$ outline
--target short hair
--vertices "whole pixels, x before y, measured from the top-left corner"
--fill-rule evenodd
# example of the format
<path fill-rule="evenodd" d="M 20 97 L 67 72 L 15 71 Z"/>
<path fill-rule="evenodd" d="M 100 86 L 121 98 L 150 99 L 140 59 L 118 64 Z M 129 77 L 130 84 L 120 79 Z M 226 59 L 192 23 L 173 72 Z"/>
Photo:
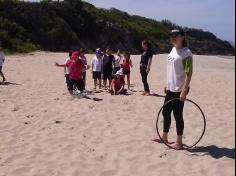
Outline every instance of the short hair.
<path fill-rule="evenodd" d="M 71 50 L 69 52 L 69 57 L 71 57 L 73 52 L 75 51 Z"/>
<path fill-rule="evenodd" d="M 142 43 L 143 44 L 147 46 L 149 48 L 151 48 L 151 43 L 147 40 L 143 40 Z"/>
<path fill-rule="evenodd" d="M 123 55 L 127 55 L 130 59 L 130 55 L 131 55 L 128 51 L 124 51 L 123 54 Z"/>
<path fill-rule="evenodd" d="M 82 48 L 78 51 L 81 53 L 86 53 L 88 51 L 84 48 Z"/>

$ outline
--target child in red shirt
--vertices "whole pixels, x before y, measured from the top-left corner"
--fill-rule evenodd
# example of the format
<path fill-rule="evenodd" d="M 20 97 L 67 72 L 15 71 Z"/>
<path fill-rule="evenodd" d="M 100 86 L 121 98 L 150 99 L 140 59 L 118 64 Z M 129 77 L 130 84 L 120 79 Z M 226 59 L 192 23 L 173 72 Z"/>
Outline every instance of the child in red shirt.
<path fill-rule="evenodd" d="M 79 58 L 79 53 L 77 52 L 73 52 L 70 60 L 65 64 L 59 65 L 61 64 L 55 63 L 55 66 L 62 67 L 69 67 L 70 70 L 69 75 L 69 79 L 70 79 L 69 83 L 69 87 L 68 89 L 71 94 L 73 93 L 73 88 L 74 86 L 79 90 L 82 92 L 84 87 L 83 77 L 82 72 L 85 67 L 85 66 L 81 60 Z"/>
<path fill-rule="evenodd" d="M 123 70 L 124 75 L 127 75 L 128 89 L 130 89 L 130 68 L 133 67 L 132 62 L 130 58 L 130 54 L 129 52 L 125 52 L 123 53 L 124 57 L 123 62 L 121 65 L 121 67 Z"/>
<path fill-rule="evenodd" d="M 124 79 L 124 75 L 122 71 L 123 70 L 121 70 L 117 72 L 112 81 L 111 86 L 111 91 L 110 89 L 111 95 L 117 95 L 126 94 L 127 91 L 124 88 L 125 83 Z"/>

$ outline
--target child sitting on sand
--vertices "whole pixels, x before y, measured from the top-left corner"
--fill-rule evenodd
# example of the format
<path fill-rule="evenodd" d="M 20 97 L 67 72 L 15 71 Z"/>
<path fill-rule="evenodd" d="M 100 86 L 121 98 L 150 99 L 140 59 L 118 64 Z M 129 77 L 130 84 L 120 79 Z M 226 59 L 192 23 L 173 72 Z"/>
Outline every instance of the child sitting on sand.
<path fill-rule="evenodd" d="M 124 57 L 123 62 L 121 65 L 121 67 L 123 70 L 124 75 L 128 75 L 127 76 L 128 89 L 130 89 L 130 68 L 131 68 L 133 67 L 132 62 L 130 57 L 130 53 L 129 52 L 125 52 L 123 53 Z"/>
<path fill-rule="evenodd" d="M 5 60 L 4 54 L 1 47 L 0 45 L 0 75 L 2 78 L 4 83 L 5 81 L 6 80 L 4 75 L 2 71 L 3 64 Z"/>
<path fill-rule="evenodd" d="M 124 75 L 122 70 L 119 70 L 115 75 L 112 81 L 111 86 L 111 91 L 110 89 L 111 95 L 120 95 L 124 94 L 123 95 L 127 93 L 127 90 L 124 89 L 125 82 L 124 79 Z"/>
<path fill-rule="evenodd" d="M 84 84 L 82 72 L 85 67 L 85 66 L 80 58 L 79 60 L 79 53 L 77 52 L 73 52 L 71 56 L 71 59 L 65 64 L 59 65 L 61 64 L 55 63 L 55 66 L 60 67 L 69 67 L 70 70 L 69 75 L 69 80 L 70 78 L 69 85 L 69 91 L 72 95 L 73 94 L 74 86 L 79 90 L 82 92 L 84 88 Z"/>

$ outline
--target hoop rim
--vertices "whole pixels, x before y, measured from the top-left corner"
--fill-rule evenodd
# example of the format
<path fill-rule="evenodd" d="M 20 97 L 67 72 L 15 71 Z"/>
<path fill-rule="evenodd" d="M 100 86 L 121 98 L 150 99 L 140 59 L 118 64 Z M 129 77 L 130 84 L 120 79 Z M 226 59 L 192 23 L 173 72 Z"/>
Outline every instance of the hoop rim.
<path fill-rule="evenodd" d="M 203 111 L 199 105 L 193 101 L 189 99 L 185 99 L 184 101 L 187 101 L 195 105 L 200 111 L 201 112 L 204 123 L 204 126 L 203 131 L 199 139 L 192 145 L 185 147 L 182 149 L 186 150 L 190 149 L 197 145 L 202 139 L 205 133 L 206 129 L 206 120 L 205 115 Z M 156 122 L 156 129 L 158 136 L 162 142 L 164 144 L 168 147 L 175 150 L 178 150 L 176 149 L 164 141 L 161 136 L 159 131 L 158 124 L 160 115 L 162 111 L 165 106 L 173 101 L 180 100 L 180 98 L 176 98 L 172 99 L 166 102 L 160 109 L 158 113 L 157 119 Z"/>

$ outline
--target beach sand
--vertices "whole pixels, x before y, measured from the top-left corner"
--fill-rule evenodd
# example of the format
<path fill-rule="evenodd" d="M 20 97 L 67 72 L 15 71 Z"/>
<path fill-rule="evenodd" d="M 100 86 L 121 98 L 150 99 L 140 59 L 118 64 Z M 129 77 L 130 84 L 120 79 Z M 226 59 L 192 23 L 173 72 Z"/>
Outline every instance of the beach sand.
<path fill-rule="evenodd" d="M 131 72 L 133 95 L 125 96 L 112 96 L 104 92 L 99 93 L 91 92 L 87 98 L 80 99 L 69 95 L 66 89 L 63 70 L 54 66 L 55 61 L 63 63 L 67 56 L 66 53 L 37 52 L 25 55 L 7 55 L 4 70 L 8 83 L 0 86 L 0 176 L 159 176 L 201 176 L 233 176 L 235 167 L 235 65 L 235 59 L 226 59 L 215 56 L 194 56 L 194 73 L 191 84 L 191 90 L 188 98 L 198 103 L 205 113 L 207 121 L 207 129 L 204 137 L 197 147 L 189 151 L 179 151 L 169 150 L 162 144 L 151 141 L 157 138 L 156 127 L 156 118 L 159 110 L 163 104 L 164 98 L 157 95 L 164 95 L 163 90 L 166 80 L 166 55 L 158 55 L 154 57 L 149 79 L 152 96 L 148 97 L 140 96 L 143 89 L 139 72 L 139 66 L 140 56 L 132 56 L 134 67 Z M 185 107 L 185 144 L 190 144 L 199 137 L 203 126 L 202 116 L 194 106 L 186 102 Z M 92 91 L 93 83 L 91 76 L 91 69 L 87 73 L 87 89 Z M 175 121 L 173 120 L 171 131 L 170 140 L 175 141 Z M 87 55 L 89 63 L 93 55 Z M 160 129 L 162 124 L 160 119 Z"/>

